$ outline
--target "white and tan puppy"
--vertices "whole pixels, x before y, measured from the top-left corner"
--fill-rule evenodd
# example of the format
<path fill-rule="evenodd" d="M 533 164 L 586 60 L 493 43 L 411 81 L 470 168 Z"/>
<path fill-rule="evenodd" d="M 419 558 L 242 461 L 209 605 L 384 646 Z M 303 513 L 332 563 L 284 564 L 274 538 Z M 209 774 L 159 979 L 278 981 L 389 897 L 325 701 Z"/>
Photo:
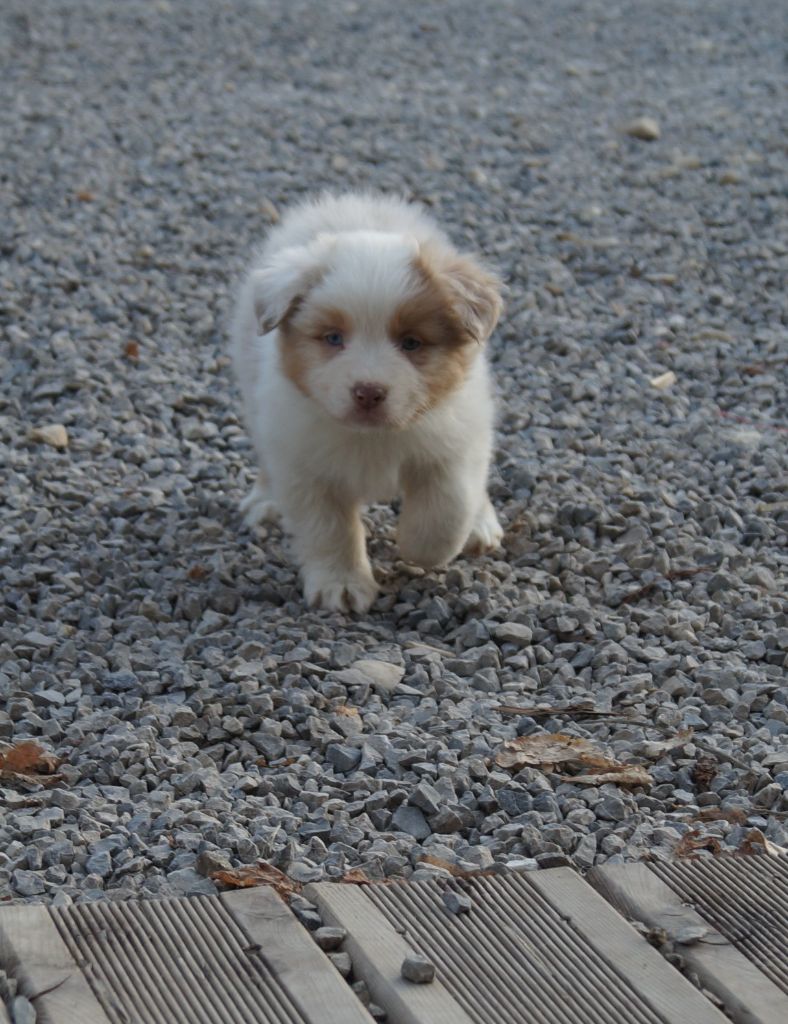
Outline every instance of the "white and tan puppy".
<path fill-rule="evenodd" d="M 367 556 L 360 510 L 365 503 L 402 497 L 397 543 L 404 561 L 426 567 L 442 566 L 463 550 L 475 554 L 497 546 L 503 534 L 486 491 L 492 440 L 493 404 L 484 346 L 500 315 L 500 283 L 468 256 L 459 254 L 425 210 L 392 197 L 351 194 L 321 198 L 292 209 L 272 231 L 241 288 L 232 331 L 234 364 L 243 397 L 245 417 L 259 463 L 258 481 L 242 506 L 250 525 L 280 513 L 294 538 L 308 603 L 328 609 L 367 611 L 378 589 Z"/>

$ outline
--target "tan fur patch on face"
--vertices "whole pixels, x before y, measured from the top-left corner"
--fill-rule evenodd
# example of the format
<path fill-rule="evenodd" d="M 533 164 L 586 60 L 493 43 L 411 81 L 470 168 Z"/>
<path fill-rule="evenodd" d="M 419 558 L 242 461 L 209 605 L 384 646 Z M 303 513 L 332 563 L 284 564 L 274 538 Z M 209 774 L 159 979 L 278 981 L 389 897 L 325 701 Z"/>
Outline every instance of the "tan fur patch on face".
<path fill-rule="evenodd" d="M 388 326 L 389 335 L 393 343 L 398 346 L 408 337 L 418 338 L 422 346 L 412 352 L 402 353 L 419 371 L 427 393 L 427 400 L 419 411 L 424 412 L 433 407 L 463 383 L 476 353 L 476 343 L 454 314 L 450 301 L 428 267 L 416 259 L 415 268 L 422 283 L 418 291 L 397 309 Z"/>
<path fill-rule="evenodd" d="M 278 342 L 282 369 L 286 377 L 305 395 L 312 397 L 307 384 L 310 372 L 334 358 L 339 353 L 325 342 L 325 334 L 336 332 L 348 337 L 351 327 L 345 314 L 336 309 L 298 304 L 280 324 Z"/>
<path fill-rule="evenodd" d="M 421 248 L 417 268 L 444 297 L 463 333 L 467 333 L 478 343 L 485 343 L 495 327 L 502 311 L 501 282 L 496 276 L 479 265 L 472 257 L 450 252 L 428 243 Z"/>

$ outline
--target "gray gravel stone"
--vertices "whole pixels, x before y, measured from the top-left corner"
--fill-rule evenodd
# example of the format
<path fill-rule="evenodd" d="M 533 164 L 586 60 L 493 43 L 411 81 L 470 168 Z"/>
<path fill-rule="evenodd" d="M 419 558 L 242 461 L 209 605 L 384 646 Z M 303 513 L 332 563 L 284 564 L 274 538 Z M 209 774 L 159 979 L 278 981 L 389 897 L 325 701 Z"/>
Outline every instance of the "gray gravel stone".
<path fill-rule="evenodd" d="M 595 811 L 597 817 L 603 820 L 622 821 L 627 815 L 627 809 L 623 801 L 620 797 L 613 795 L 608 795 L 596 806 Z"/>
<path fill-rule="evenodd" d="M 767 0 L 672 7 L 625 4 L 614 19 L 602 0 L 588 0 L 578 18 L 557 3 L 532 19 L 522 5 L 452 4 L 450 25 L 440 4 L 370 0 L 347 18 L 313 0 L 225 5 L 127 3 L 52 5 L 38 18 L 23 0 L 7 0 L 0 13 L 0 173 L 3 183 L 0 439 L 4 504 L 0 525 L 0 744 L 32 739 L 62 759 L 56 787 L 1 787 L 0 876 L 14 900 L 159 897 L 214 890 L 205 867 L 269 862 L 294 877 L 338 879 L 355 866 L 378 880 L 428 873 L 424 852 L 461 866 L 615 863 L 672 850 L 697 805 L 742 812 L 742 826 L 698 823 L 730 853 L 753 826 L 782 846 L 785 838 L 787 614 L 784 290 L 775 286 L 787 254 L 777 227 L 786 216 L 781 124 L 781 9 Z M 309 190 L 353 188 L 392 190 L 425 201 L 461 247 L 482 253 L 507 282 L 507 310 L 487 349 L 499 399 L 490 493 L 506 529 L 502 550 L 427 573 L 406 571 L 395 555 L 396 508 L 380 503 L 364 512 L 382 597 L 367 617 L 306 610 L 283 525 L 246 530 L 237 509 L 252 480 L 252 456 L 229 371 L 225 333 L 235 281 L 270 224 Z M 571 771 L 499 770 L 494 755 L 506 739 L 565 731 L 652 772 L 653 786 L 632 790 L 574 784 Z M 656 120 L 662 136 L 643 142 L 623 129 L 643 116 Z M 68 445 L 55 448 L 30 432 L 58 424 Z M 658 748 L 688 725 L 695 734 L 671 750 Z M 315 907 L 298 906 L 309 928 L 321 925 Z M 619 717 L 578 715 L 585 704 Z M 293 48 L 307 23 L 313 45 Z M 249 134 L 250 109 L 267 131 Z"/>
<path fill-rule="evenodd" d="M 417 840 L 425 839 L 433 832 L 421 811 L 416 807 L 401 805 L 392 816 L 391 823 L 392 829 L 407 833 Z"/>
<path fill-rule="evenodd" d="M 185 867 L 169 872 L 166 877 L 168 885 L 172 890 L 174 896 L 216 895 L 218 891 L 214 882 L 209 879 L 203 877 L 191 867 Z"/>
<path fill-rule="evenodd" d="M 454 914 L 470 913 L 472 907 L 472 902 L 469 896 L 452 888 L 446 888 L 442 894 L 443 902 L 448 911 Z"/>
<path fill-rule="evenodd" d="M 435 977 L 435 965 L 427 958 L 422 955 L 414 953 L 409 953 L 403 960 L 401 967 L 401 976 L 408 981 L 419 984 L 431 983 Z"/>
<path fill-rule="evenodd" d="M 332 963 L 342 976 L 344 978 L 348 978 L 352 969 L 352 962 L 349 954 L 345 952 L 328 952 L 328 956 Z"/>
<path fill-rule="evenodd" d="M 454 808 L 446 807 L 429 819 L 429 825 L 433 833 L 442 834 L 447 834 L 459 832 L 463 827 L 464 823 L 463 818 Z"/>
<path fill-rule="evenodd" d="M 46 887 L 42 875 L 35 871 L 30 871 L 19 869 L 12 872 L 12 885 L 17 894 L 21 896 L 35 896 L 46 892 Z"/>
<path fill-rule="evenodd" d="M 341 946 L 346 937 L 347 933 L 344 928 L 338 927 L 323 926 L 317 929 L 313 934 L 314 939 L 321 949 L 327 952 L 335 951 Z"/>
<path fill-rule="evenodd" d="M 428 815 L 433 815 L 438 813 L 445 801 L 436 788 L 426 782 L 421 782 L 415 789 L 409 798 L 409 803 L 419 808 Z"/>
<path fill-rule="evenodd" d="M 529 646 L 532 640 L 533 630 L 526 625 L 514 622 L 506 622 L 496 627 L 494 633 L 495 639 L 500 643 L 507 643 L 522 647 Z"/>
<path fill-rule="evenodd" d="M 85 867 L 88 872 L 97 875 L 102 878 L 108 877 L 112 872 L 112 863 L 111 854 L 105 850 L 99 850 L 90 856 L 86 862 Z"/>
<path fill-rule="evenodd" d="M 361 758 L 361 753 L 360 749 L 341 744 L 332 744 L 327 749 L 326 754 L 327 758 L 337 771 L 345 773 L 352 771 L 358 764 Z"/>
<path fill-rule="evenodd" d="M 13 1024 L 35 1024 L 38 1019 L 37 1013 L 32 1003 L 23 995 L 15 996 L 11 1005 L 11 1011 Z"/>
<path fill-rule="evenodd" d="M 201 875 L 208 876 L 214 872 L 231 870 L 232 865 L 229 858 L 224 854 L 215 850 L 205 850 L 198 855 L 195 861 L 195 868 Z"/>

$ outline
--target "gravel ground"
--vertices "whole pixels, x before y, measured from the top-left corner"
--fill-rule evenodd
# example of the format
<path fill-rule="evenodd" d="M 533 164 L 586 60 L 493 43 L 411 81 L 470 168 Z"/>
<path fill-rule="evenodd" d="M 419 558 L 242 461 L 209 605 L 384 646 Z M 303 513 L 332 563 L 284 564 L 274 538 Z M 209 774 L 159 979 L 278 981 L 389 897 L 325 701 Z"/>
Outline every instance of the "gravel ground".
<path fill-rule="evenodd" d="M 33 738 L 63 759 L 59 784 L 43 788 L 0 778 L 0 898 L 61 901 L 216 892 L 210 871 L 268 860 L 299 881 L 337 877 L 360 865 L 370 878 L 421 876 L 442 869 L 417 863 L 425 853 L 465 868 L 670 858 L 683 835 L 735 849 L 753 827 L 782 844 L 788 806 L 786 397 L 784 16 L 775 2 L 472 2 L 258 3 L 8 0 L 3 4 L 0 178 L 3 198 L 0 447 L 5 508 L 0 529 L 0 743 Z M 396 561 L 391 508 L 370 510 L 371 546 L 385 593 L 367 618 L 306 611 L 281 532 L 244 530 L 237 508 L 253 473 L 226 357 L 225 328 L 233 282 L 278 209 L 318 187 L 398 189 L 429 204 L 459 243 L 485 253 L 508 281 L 508 310 L 491 348 L 502 403 L 492 494 L 508 532 L 501 557 L 458 562 L 444 573 L 414 574 Z M 587 785 L 550 770 L 498 768 L 493 757 L 506 739 L 562 730 L 651 770 L 652 786 Z M 609 715 L 506 713 L 500 705 L 574 707 L 581 702 Z M 629 135 L 632 118 L 654 118 L 659 139 Z M 69 444 L 59 449 L 33 430 L 62 424 Z"/>

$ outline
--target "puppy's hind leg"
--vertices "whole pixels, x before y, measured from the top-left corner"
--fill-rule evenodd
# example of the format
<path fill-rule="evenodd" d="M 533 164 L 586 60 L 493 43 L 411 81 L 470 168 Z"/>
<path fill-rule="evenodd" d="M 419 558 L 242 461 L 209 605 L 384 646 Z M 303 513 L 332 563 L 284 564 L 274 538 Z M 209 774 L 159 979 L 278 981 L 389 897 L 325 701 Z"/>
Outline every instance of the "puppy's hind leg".
<path fill-rule="evenodd" d="M 271 498 L 268 479 L 264 470 L 260 469 L 256 480 L 250 492 L 240 503 L 240 508 L 245 525 L 251 528 L 263 522 L 272 522 L 277 520 L 280 513 Z"/>

